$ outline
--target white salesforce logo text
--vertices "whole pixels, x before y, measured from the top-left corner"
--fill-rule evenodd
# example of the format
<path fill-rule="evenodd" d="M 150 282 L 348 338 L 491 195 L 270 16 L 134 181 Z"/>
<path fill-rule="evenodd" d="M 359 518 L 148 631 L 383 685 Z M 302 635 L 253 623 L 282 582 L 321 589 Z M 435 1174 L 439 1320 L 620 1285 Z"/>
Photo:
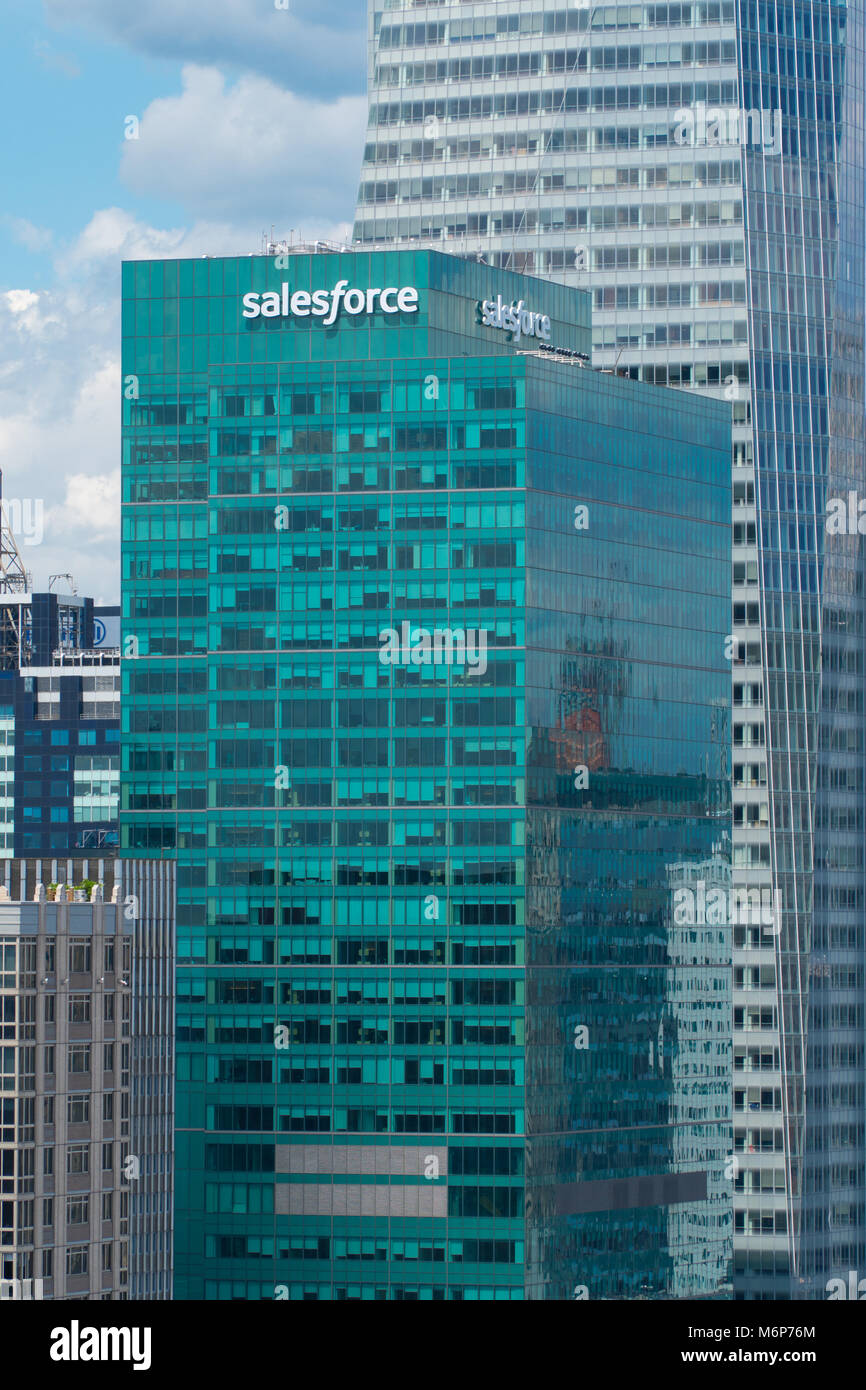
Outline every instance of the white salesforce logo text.
<path fill-rule="evenodd" d="M 477 310 L 479 322 L 484 326 L 510 332 L 514 343 L 519 343 L 522 337 L 535 337 L 545 342 L 549 342 L 551 334 L 551 317 L 527 309 L 522 300 L 507 305 L 499 294 L 496 300 L 478 302 Z"/>
<path fill-rule="evenodd" d="M 348 280 L 340 280 L 332 291 L 320 290 L 314 291 L 292 290 L 287 282 L 283 283 L 280 291 L 250 292 L 243 296 L 243 318 L 254 319 L 260 316 L 267 317 L 321 318 L 326 326 L 332 325 L 342 309 L 350 316 L 374 313 L 378 307 L 383 314 L 416 313 L 419 307 L 419 291 L 413 287 L 362 288 L 350 288 Z"/>
<path fill-rule="evenodd" d="M 433 630 L 415 627 L 405 620 L 399 629 L 382 629 L 379 634 L 380 647 L 379 660 L 382 665 L 409 666 L 468 666 L 469 674 L 482 675 L 487 671 L 487 630 L 438 628 Z"/>

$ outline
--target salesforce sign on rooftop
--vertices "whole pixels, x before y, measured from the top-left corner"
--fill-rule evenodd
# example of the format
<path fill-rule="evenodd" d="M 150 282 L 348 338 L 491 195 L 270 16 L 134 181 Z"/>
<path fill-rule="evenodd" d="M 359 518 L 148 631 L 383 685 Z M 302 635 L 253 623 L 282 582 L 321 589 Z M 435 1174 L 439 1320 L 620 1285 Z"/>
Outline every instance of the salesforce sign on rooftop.
<path fill-rule="evenodd" d="M 522 299 L 509 304 L 504 302 L 501 294 L 494 300 L 482 301 L 477 304 L 476 319 L 482 326 L 501 330 L 510 334 L 512 343 L 518 344 L 524 336 L 535 337 L 545 343 L 549 343 L 551 335 L 551 317 L 528 309 Z"/>
<path fill-rule="evenodd" d="M 246 293 L 243 297 L 243 317 L 247 319 L 270 318 L 321 319 L 325 327 L 333 325 L 342 313 L 352 317 L 379 312 L 384 315 L 415 314 L 419 311 L 420 292 L 413 286 L 374 288 L 351 287 L 349 280 L 342 279 L 330 290 L 295 290 L 285 281 L 279 290 Z M 484 327 L 504 331 L 515 345 L 523 339 L 530 336 L 548 344 L 551 336 L 551 316 L 528 309 L 523 299 L 507 303 L 500 293 L 495 300 L 481 301 L 476 304 L 476 322 Z"/>
<path fill-rule="evenodd" d="M 348 280 L 340 280 L 333 290 L 292 291 L 288 283 L 284 282 L 280 291 L 250 292 L 243 296 L 243 317 L 248 319 L 288 317 L 301 318 L 321 318 L 325 326 L 331 326 L 342 311 L 351 316 L 370 314 L 378 310 L 387 316 L 400 313 L 415 314 L 419 308 L 419 292 L 415 287 L 351 288 Z"/>

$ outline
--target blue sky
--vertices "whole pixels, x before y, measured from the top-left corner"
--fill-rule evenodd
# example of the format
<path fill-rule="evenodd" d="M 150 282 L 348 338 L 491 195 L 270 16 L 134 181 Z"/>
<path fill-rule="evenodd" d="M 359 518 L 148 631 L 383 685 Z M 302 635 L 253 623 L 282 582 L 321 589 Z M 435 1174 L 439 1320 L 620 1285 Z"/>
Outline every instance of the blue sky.
<path fill-rule="evenodd" d="M 340 237 L 351 222 L 365 120 L 366 0 L 290 0 L 289 10 L 276 9 L 277 0 L 4 0 L 0 17 L 0 117 L 5 136 L 0 153 L 0 457 L 6 497 L 43 500 L 44 538 L 19 538 L 36 586 L 45 587 L 50 573 L 72 570 L 81 589 L 107 601 L 117 597 L 119 310 L 117 291 L 120 259 L 137 256 L 219 254 L 258 250 L 262 229 Z M 133 114 L 140 122 L 138 140 L 124 139 L 125 120 Z"/>

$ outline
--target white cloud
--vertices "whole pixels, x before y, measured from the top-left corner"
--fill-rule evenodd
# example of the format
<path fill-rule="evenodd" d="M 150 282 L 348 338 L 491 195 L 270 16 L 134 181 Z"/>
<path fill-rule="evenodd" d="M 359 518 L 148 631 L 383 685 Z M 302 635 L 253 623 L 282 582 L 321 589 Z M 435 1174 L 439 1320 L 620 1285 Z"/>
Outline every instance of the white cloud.
<path fill-rule="evenodd" d="M 93 542 L 117 541 L 120 524 L 120 468 L 106 474 L 74 474 L 66 477 L 66 494 L 62 502 L 46 511 L 46 529 L 59 538 L 69 536 L 73 542 L 80 539 L 82 533 L 89 535 Z M 98 382 L 93 382 L 88 385 L 94 396 L 98 390 Z M 116 383 L 116 374 L 112 368 L 111 385 L 113 391 Z"/>
<path fill-rule="evenodd" d="M 14 217 L 7 214 L 0 217 L 0 221 L 8 227 L 13 238 L 31 252 L 42 252 L 49 248 L 53 240 L 53 234 L 49 229 L 41 228 L 24 218 Z"/>
<path fill-rule="evenodd" d="M 81 74 L 81 70 L 78 64 L 72 56 L 55 50 L 45 40 L 37 40 L 34 45 L 34 52 L 39 61 L 49 70 L 56 71 L 69 78 L 78 78 Z"/>
<path fill-rule="evenodd" d="M 214 68 L 186 66 L 180 95 L 154 100 L 141 116 L 139 139 L 123 141 L 120 174 L 135 193 L 179 203 L 190 217 L 237 222 L 240 210 L 243 219 L 276 225 L 283 236 L 292 227 L 302 230 L 316 220 L 337 221 L 352 218 L 366 126 L 366 102 L 361 97 L 344 97 L 328 103 L 298 96 L 259 76 L 245 76 L 227 88 L 224 76 Z"/>
<path fill-rule="evenodd" d="M 120 328 L 120 261 L 133 259 L 259 253 L 262 231 L 339 241 L 349 240 L 366 119 L 366 102 L 358 95 L 325 100 L 326 93 L 359 89 L 343 80 L 351 62 L 363 68 L 345 13 L 349 5 L 360 23 L 364 0 L 291 0 L 292 12 L 276 11 L 271 0 L 77 0 L 73 16 L 65 0 L 45 0 L 47 12 L 59 22 L 85 21 L 141 52 L 251 69 L 231 83 L 215 67 L 190 64 L 183 69 L 180 92 L 151 102 L 140 115 L 140 139 L 122 142 L 120 170 L 124 182 L 139 195 L 174 202 L 184 211 L 176 226 L 152 227 L 118 205 L 97 210 L 73 241 L 59 247 L 51 233 L 19 217 L 3 219 L 14 237 L 35 252 L 52 252 L 56 288 L 21 283 L 0 294 L 0 466 L 9 498 L 43 500 L 45 525 L 41 545 L 20 536 L 25 562 L 41 589 L 53 573 L 73 572 L 80 592 L 115 602 L 119 588 Z M 298 89 L 289 92 L 259 73 L 268 72 Z"/>
<path fill-rule="evenodd" d="M 0 459 L 5 495 L 22 503 L 19 514 L 28 516 L 28 502 L 42 501 L 45 533 L 38 545 L 26 533 L 18 536 L 25 563 L 39 588 L 46 588 L 51 574 L 72 572 L 81 591 L 105 602 L 116 602 L 119 590 L 120 326 L 119 271 L 121 259 L 243 254 L 259 250 L 259 226 L 200 220 L 187 227 L 153 228 L 118 207 L 97 211 L 75 241 L 57 257 L 59 287 L 51 290 L 18 287 L 0 294 Z M 309 227 L 310 236 L 344 240 L 349 228 L 318 221 Z"/>
<path fill-rule="evenodd" d="M 39 302 L 39 295 L 29 290 L 12 290 L 5 293 L 4 297 L 8 305 L 10 313 L 17 316 L 27 315 L 28 311 L 36 307 Z"/>
<path fill-rule="evenodd" d="M 171 229 L 158 229 L 147 226 L 136 219 L 134 215 L 119 207 L 111 207 L 97 211 L 72 245 L 64 249 L 57 258 L 57 267 L 64 278 L 84 272 L 97 273 L 112 266 L 116 275 L 121 260 L 190 254 L 189 250 L 182 250 L 189 237 L 189 229 L 182 227 Z"/>
<path fill-rule="evenodd" d="M 152 57 L 216 64 L 262 72 L 300 92 L 322 95 L 363 90 L 366 53 L 366 0 L 290 0 L 287 8 L 277 8 L 274 0 L 74 0 L 44 0 L 45 17 L 59 25 L 83 24 L 132 49 Z"/>
<path fill-rule="evenodd" d="M 155 228 L 141 222 L 124 209 L 115 207 L 97 211 L 72 245 L 68 246 L 57 258 L 57 268 L 63 277 L 79 276 L 84 273 L 101 284 L 106 297 L 118 293 L 119 265 L 122 260 L 180 258 L 258 254 L 261 249 L 261 223 L 255 219 L 244 225 L 198 219 L 187 227 Z M 317 218 L 309 227 L 310 238 L 344 241 L 351 235 L 351 223 L 333 223 Z"/>
<path fill-rule="evenodd" d="M 119 471 L 119 362 L 117 356 L 118 314 L 110 304 L 95 304 L 89 317 L 87 296 L 78 286 L 59 291 L 12 290 L 0 296 L 0 463 L 5 497 L 10 500 L 12 517 L 45 517 L 42 526 L 22 526 L 17 537 L 26 564 L 38 588 L 46 588 L 51 574 L 72 571 L 82 591 L 110 599 L 117 594 L 117 525 L 110 522 L 111 488 L 103 481 Z M 89 492 L 81 482 L 82 474 L 93 480 Z"/>

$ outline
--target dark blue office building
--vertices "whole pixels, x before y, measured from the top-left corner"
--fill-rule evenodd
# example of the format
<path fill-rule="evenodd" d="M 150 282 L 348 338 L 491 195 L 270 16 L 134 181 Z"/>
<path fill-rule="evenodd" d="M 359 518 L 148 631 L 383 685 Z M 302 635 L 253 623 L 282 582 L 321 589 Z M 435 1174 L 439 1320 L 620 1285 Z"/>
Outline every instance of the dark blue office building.
<path fill-rule="evenodd" d="M 0 670 L 0 857 L 7 859 L 103 859 L 116 853 L 119 758 L 119 608 L 96 608 L 91 598 L 48 592 L 3 594 L 6 669 Z"/>

